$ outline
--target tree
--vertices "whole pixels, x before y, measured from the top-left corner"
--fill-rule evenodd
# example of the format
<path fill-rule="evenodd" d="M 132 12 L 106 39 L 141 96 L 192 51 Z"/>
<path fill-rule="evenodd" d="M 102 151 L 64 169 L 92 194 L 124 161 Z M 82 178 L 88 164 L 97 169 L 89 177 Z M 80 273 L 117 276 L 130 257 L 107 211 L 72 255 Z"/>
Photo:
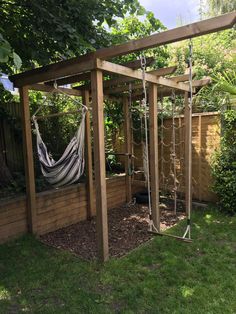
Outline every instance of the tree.
<path fill-rule="evenodd" d="M 155 18 L 154 14 L 151 12 L 147 12 L 144 20 L 140 20 L 137 15 L 131 15 L 123 19 L 119 19 L 115 25 L 111 29 L 111 42 L 113 45 L 117 44 L 131 40 L 137 39 L 165 30 L 166 28 L 161 22 L 160 20 Z M 159 48 L 150 49 L 144 52 L 146 56 L 155 56 L 155 66 L 160 67 L 167 65 L 167 60 L 169 56 L 167 47 L 157 47 Z M 139 51 L 138 53 L 134 53 L 127 56 L 120 58 L 124 61 L 128 61 L 133 59 L 137 59 L 140 55 Z"/>
<path fill-rule="evenodd" d="M 213 16 L 215 16 L 226 13 L 236 10 L 236 0 L 207 0 L 208 7 L 209 7 L 208 11 L 208 15 Z"/>
<path fill-rule="evenodd" d="M 0 0 L 1 11 L 0 12 L 0 29 L 5 40 L 9 42 L 13 49 L 21 56 L 23 64 L 23 69 L 34 66 L 42 65 L 68 58 L 80 54 L 108 45 L 110 42 L 110 36 L 108 36 L 108 27 L 105 25 L 111 26 L 115 24 L 118 17 L 123 18 L 126 14 L 130 14 L 134 13 L 139 14 L 145 12 L 137 0 L 82 0 L 78 1 L 74 0 L 33 0 L 29 1 L 25 0 Z"/>

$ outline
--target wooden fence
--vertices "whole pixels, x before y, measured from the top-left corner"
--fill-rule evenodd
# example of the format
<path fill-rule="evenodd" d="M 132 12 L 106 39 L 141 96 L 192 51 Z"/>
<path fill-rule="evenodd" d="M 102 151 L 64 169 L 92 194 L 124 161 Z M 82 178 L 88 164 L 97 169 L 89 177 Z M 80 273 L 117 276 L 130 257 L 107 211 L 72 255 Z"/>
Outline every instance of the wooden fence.
<path fill-rule="evenodd" d="M 192 185 L 193 183 L 193 199 L 200 201 L 207 201 L 212 202 L 216 201 L 216 195 L 211 190 L 213 180 L 211 174 L 211 160 L 214 153 L 219 147 L 220 141 L 220 134 L 221 130 L 220 115 L 217 111 L 212 113 L 194 113 L 192 121 L 192 140 L 193 162 Z M 162 164 L 165 178 L 165 181 L 160 174 L 160 189 L 171 191 L 173 188 L 173 178 L 170 174 L 171 164 L 171 147 L 166 145 L 170 144 L 172 140 L 172 119 L 164 119 L 164 141 L 163 150 L 161 149 L 160 128 L 159 129 L 159 173 L 161 174 Z M 185 170 L 184 157 L 185 151 L 184 136 L 185 132 L 184 127 L 184 116 L 175 117 L 176 135 L 176 167 L 178 182 L 177 187 L 179 193 L 184 193 L 185 184 L 184 175 Z M 134 145 L 134 153 L 135 157 L 134 162 L 135 169 L 140 170 L 143 168 L 143 154 L 141 145 Z M 117 151 L 124 151 L 123 144 L 117 142 L 116 147 Z M 124 161 L 121 157 L 120 161 L 123 163 Z M 163 158 L 164 164 L 160 163 Z"/>
<path fill-rule="evenodd" d="M 13 119 L 11 124 L 8 119 L 0 119 L 0 149 L 3 154 L 6 163 L 8 167 L 11 172 L 22 172 L 24 169 L 23 151 L 22 146 L 22 137 L 20 128 L 17 132 L 13 125 L 13 124 L 21 126 L 19 121 L 21 117 L 20 103 L 8 103 L 3 105 L 1 103 L 0 105 L 6 113 L 10 115 Z"/>

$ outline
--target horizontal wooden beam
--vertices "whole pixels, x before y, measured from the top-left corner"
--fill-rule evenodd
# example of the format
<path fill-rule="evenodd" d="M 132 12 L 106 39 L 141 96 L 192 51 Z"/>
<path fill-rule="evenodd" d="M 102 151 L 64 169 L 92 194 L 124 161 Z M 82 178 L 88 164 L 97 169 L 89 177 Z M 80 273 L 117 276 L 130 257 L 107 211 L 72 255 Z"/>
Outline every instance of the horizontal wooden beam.
<path fill-rule="evenodd" d="M 159 46 L 168 44 L 203 35 L 233 27 L 236 22 L 236 11 L 216 17 L 204 20 L 187 25 L 176 28 L 162 32 L 154 34 L 150 36 L 143 38 L 135 40 L 119 45 L 101 49 L 95 53 L 95 57 L 103 59 L 107 59 L 147 49 L 153 48 Z"/>
<path fill-rule="evenodd" d="M 192 86 L 197 88 L 205 86 L 210 84 L 212 81 L 210 77 L 205 78 L 200 80 L 194 80 Z"/>
<path fill-rule="evenodd" d="M 104 93 L 110 94 L 114 94 L 122 92 L 128 92 L 129 90 L 129 85 L 123 85 L 121 86 L 115 87 L 111 89 L 110 88 L 106 88 L 104 91 Z M 174 77 L 170 77 L 169 79 L 174 81 L 175 82 L 184 82 L 188 81 L 189 77 L 188 73 L 183 75 L 176 76 Z M 139 84 L 131 84 L 133 85 L 131 87 L 132 91 L 140 89 L 144 88 L 143 87 L 142 83 L 137 83 Z M 198 82 L 193 85 L 197 86 L 199 81 L 195 81 Z M 200 84 L 203 84 L 203 80 L 199 80 L 201 81 Z M 148 73 L 155 72 L 153 71 L 149 71 L 151 72 L 146 72 Z M 193 73 L 193 77 L 197 74 Z M 160 88 L 159 89 L 160 91 Z"/>
<path fill-rule="evenodd" d="M 91 76 L 91 72 L 84 72 L 86 73 L 81 73 L 74 76 L 67 77 L 59 79 L 57 81 L 58 86 L 61 86 L 69 84 L 77 83 L 82 81 L 86 81 L 90 80 Z M 45 83 L 45 84 L 49 85 L 53 85 L 54 83 L 54 81 L 50 81 Z"/>
<path fill-rule="evenodd" d="M 97 58 L 108 59 L 127 54 L 179 41 L 215 32 L 233 27 L 236 22 L 236 11 L 209 19 L 176 28 L 152 35 L 141 39 L 133 40 L 123 44 L 100 49 L 94 52 L 89 53 L 83 56 L 77 57 L 46 66 L 35 69 L 19 74 L 9 77 L 16 87 L 47 81 L 58 79 L 69 76 L 72 76 L 87 71 L 91 70 L 93 60 Z"/>
<path fill-rule="evenodd" d="M 83 57 L 81 62 L 73 63 L 72 61 L 73 59 L 67 61 L 66 65 L 62 65 L 61 63 L 57 63 L 32 70 L 19 74 L 10 77 L 10 79 L 14 84 L 15 87 L 19 87 L 48 81 L 51 80 L 55 81 L 61 78 L 72 76 L 72 75 L 90 71 L 95 68 L 95 61 L 91 54 L 89 57 Z M 64 62 L 66 61 L 61 61 Z"/>
<path fill-rule="evenodd" d="M 211 83 L 211 79 L 207 77 L 201 80 L 193 80 L 193 92 L 196 93 L 200 88 L 205 86 Z M 158 97 L 168 97 L 172 95 L 172 89 L 167 87 L 159 87 L 158 90 Z M 142 99 L 143 95 L 142 91 L 138 90 L 137 90 L 133 93 L 132 94 L 132 99 L 136 100 L 141 99 Z M 178 95 L 183 95 L 183 91 L 179 90 L 175 90 L 175 94 Z M 177 80 L 177 77 L 176 78 Z"/>
<path fill-rule="evenodd" d="M 137 70 L 133 70 L 129 68 L 119 65 L 106 61 L 99 59 L 97 59 L 96 65 L 98 69 L 104 70 L 108 72 L 119 74 L 125 76 L 131 77 L 137 79 L 142 80 L 142 75 L 141 71 Z M 185 91 L 189 91 L 189 87 L 187 84 L 180 82 L 178 83 L 166 78 L 162 77 L 158 77 L 152 74 L 146 73 L 145 75 L 145 79 L 147 82 L 154 83 L 165 86 L 170 87 L 175 89 L 179 89 Z"/>
<path fill-rule="evenodd" d="M 141 62 L 139 59 L 137 60 L 130 61 L 126 62 L 120 64 L 127 67 L 128 67 L 132 69 L 137 69 L 141 68 Z M 146 60 L 146 66 L 149 66 L 153 64 L 155 60 L 155 58 L 153 57 L 147 57 Z"/>
<path fill-rule="evenodd" d="M 114 85 L 117 85 L 123 83 L 127 83 L 135 81 L 135 79 L 128 77 L 122 77 L 124 76 L 113 79 L 104 81 L 103 87 L 110 87 Z M 177 66 L 172 66 L 170 67 L 160 68 L 155 70 L 147 71 L 147 73 L 152 74 L 158 76 L 163 76 L 172 74 L 177 70 Z"/>
<path fill-rule="evenodd" d="M 59 86 L 69 84 L 77 83 L 77 82 L 90 80 L 91 74 L 90 72 L 86 72 L 88 73 L 83 73 L 73 76 L 64 78 L 57 80 L 58 87 Z M 140 60 L 132 60 L 134 61 L 130 61 L 120 64 L 128 67 L 130 68 L 135 69 L 141 68 L 140 67 Z M 146 59 L 147 65 L 148 66 L 149 66 L 155 61 L 154 57 L 149 57 Z M 54 81 L 50 81 L 46 83 L 49 85 L 53 85 L 54 83 Z M 85 88 L 82 90 L 86 89 L 88 88 Z"/>
<path fill-rule="evenodd" d="M 136 80 L 133 78 L 129 77 L 119 76 L 119 77 L 112 79 L 106 80 L 103 82 L 103 86 L 106 87 L 116 86 L 120 84 L 125 83 L 133 82 Z M 176 71 L 177 67 L 178 66 L 172 66 L 170 67 L 162 68 L 154 70 L 148 71 L 146 72 L 157 76 L 163 76 L 165 75 L 172 74 Z M 91 89 L 91 85 L 90 84 L 86 84 L 84 85 L 83 85 L 75 87 L 75 89 L 80 90 L 84 90 Z"/>
<path fill-rule="evenodd" d="M 29 90 L 32 90 L 46 92 L 52 93 L 50 92 L 61 93 L 65 93 L 69 95 L 76 96 L 82 96 L 82 92 L 79 90 L 66 88 L 60 87 L 57 89 L 51 86 L 43 84 L 33 84 L 28 86 Z"/>

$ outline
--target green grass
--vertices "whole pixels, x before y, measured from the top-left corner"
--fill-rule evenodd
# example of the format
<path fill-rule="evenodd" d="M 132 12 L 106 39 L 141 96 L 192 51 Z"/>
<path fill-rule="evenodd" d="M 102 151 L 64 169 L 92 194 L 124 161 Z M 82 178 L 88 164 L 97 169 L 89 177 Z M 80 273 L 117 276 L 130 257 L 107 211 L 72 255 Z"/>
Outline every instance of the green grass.
<path fill-rule="evenodd" d="M 124 258 L 110 261 L 103 266 L 93 262 L 86 262 L 68 253 L 46 247 L 32 237 L 27 236 L 17 241 L 0 246 L 0 313 L 103 313 L 178 313 L 182 314 L 189 313 L 209 314 L 236 313 L 236 217 L 227 217 L 209 208 L 208 210 L 195 212 L 192 234 L 194 242 L 190 244 L 180 242 L 167 237 L 157 237 L 149 243 L 137 249 Z M 183 227 L 183 223 L 170 231 L 177 234 Z"/>

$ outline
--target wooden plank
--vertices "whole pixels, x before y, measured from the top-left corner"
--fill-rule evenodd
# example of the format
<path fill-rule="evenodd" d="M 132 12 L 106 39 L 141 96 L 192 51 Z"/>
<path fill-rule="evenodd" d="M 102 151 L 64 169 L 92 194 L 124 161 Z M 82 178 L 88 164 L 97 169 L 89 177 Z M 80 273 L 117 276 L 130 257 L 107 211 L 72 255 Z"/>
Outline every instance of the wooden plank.
<path fill-rule="evenodd" d="M 92 103 L 93 129 L 94 141 L 94 162 L 95 174 L 96 196 L 97 222 L 97 234 L 99 258 L 102 262 L 106 261 L 109 257 L 108 246 L 108 232 L 107 209 L 106 189 L 105 168 L 105 154 L 104 131 L 104 126 L 103 93 L 103 76 L 102 71 L 98 70 L 91 71 Z"/>
<path fill-rule="evenodd" d="M 150 84 L 149 89 L 149 125 L 150 147 L 150 177 L 151 197 L 151 201 L 152 215 L 153 223 L 156 229 L 156 230 L 160 231 L 160 220 L 159 199 L 159 181 L 158 174 L 159 176 L 158 163 L 158 135 L 157 114 L 158 116 L 157 107 L 157 84 Z"/>
<path fill-rule="evenodd" d="M 185 39 L 192 38 L 203 35 L 208 34 L 233 27 L 236 21 L 236 11 L 223 15 L 187 25 L 151 35 L 141 39 L 133 40 L 123 44 L 100 49 L 94 52 L 89 53 L 83 56 L 77 57 L 46 66 L 31 70 L 24 73 L 19 74 L 9 77 L 16 87 L 18 87 L 29 84 L 58 79 L 63 77 L 75 75 L 81 72 L 90 70 L 93 66 L 92 60 L 97 58 L 108 59 L 127 54 L 175 42 L 181 41 Z"/>
<path fill-rule="evenodd" d="M 136 80 L 134 78 L 126 77 L 121 76 L 123 77 L 118 77 L 107 80 L 106 79 L 103 83 L 104 88 L 109 88 L 112 86 L 116 85 L 116 86 L 122 83 L 127 83 L 135 81 Z M 176 71 L 177 67 L 178 66 L 172 66 L 170 67 L 162 68 L 155 70 L 147 71 L 147 73 L 152 74 L 158 76 L 163 76 L 174 73 Z M 80 86 L 74 88 L 80 90 L 91 88 L 91 85 L 89 84 L 88 84 Z M 139 63 L 140 65 L 140 61 L 139 59 Z M 123 63 L 122 65 L 124 65 Z"/>
<path fill-rule="evenodd" d="M 197 88 L 202 87 L 208 85 L 212 82 L 211 78 L 208 77 L 200 80 L 193 80 L 192 85 L 194 87 L 199 87 Z"/>
<path fill-rule="evenodd" d="M 124 134 L 125 148 L 125 152 L 129 154 L 131 154 L 131 134 L 130 117 L 129 98 L 124 96 L 123 100 L 123 104 L 124 122 Z M 128 203 L 132 200 L 131 181 L 131 172 L 130 174 L 131 166 L 131 160 L 129 156 L 125 156 L 125 162 L 126 182 L 126 202 Z"/>
<path fill-rule="evenodd" d="M 114 94 L 121 92 L 129 91 L 129 85 L 123 85 L 115 88 L 113 87 L 111 90 L 107 88 L 103 91 L 105 92 L 103 93 Z M 170 77 L 170 79 L 176 82 L 183 82 L 188 80 L 189 76 L 188 74 L 186 75 L 181 75 L 173 77 Z M 136 84 L 132 84 L 132 91 L 140 89 L 140 91 L 143 87 L 142 83 L 134 83 Z M 159 88 L 158 91 L 159 91 L 158 94 L 162 93 L 163 92 L 162 89 L 165 91 L 166 87 L 163 88 Z M 146 73 L 156 75 L 155 72 L 157 71 L 150 71 Z M 172 91 L 172 87 L 171 89 L 168 89 L 169 94 L 171 95 Z M 105 83 L 104 81 L 104 86 L 106 82 L 108 82 L 110 81 L 106 81 Z M 133 80 L 132 78 L 131 80 Z M 141 93 L 140 94 L 141 96 Z"/>
<path fill-rule="evenodd" d="M 84 72 L 91 71 L 94 67 L 94 59 L 93 54 L 83 55 L 85 56 L 80 57 L 80 62 L 73 62 L 74 59 L 67 60 L 52 64 L 28 71 L 24 73 L 19 74 L 15 75 L 10 78 L 14 84 L 15 87 L 19 87 L 53 80 L 54 81 L 60 78 L 63 78 L 71 76 L 75 74 L 79 74 Z"/>
<path fill-rule="evenodd" d="M 82 95 L 81 91 L 74 89 L 67 88 L 61 87 L 60 87 L 56 89 L 53 87 L 49 85 L 41 84 L 33 84 L 29 85 L 29 90 L 33 90 L 38 91 L 53 93 L 65 93 L 69 95 L 76 96 L 82 96 Z"/>
<path fill-rule="evenodd" d="M 60 208 L 52 208 L 48 211 L 43 212 L 38 215 L 38 225 L 42 224 L 46 224 L 49 222 L 59 219 L 68 218 L 68 220 L 71 215 L 77 215 L 78 217 L 83 216 L 86 220 L 86 202 L 83 202 L 80 207 L 77 203 L 71 204 L 69 205 L 68 210 L 65 204 Z"/>
<path fill-rule="evenodd" d="M 185 93 L 185 99 L 184 97 L 185 107 L 185 193 L 186 209 L 186 213 L 190 218 L 192 207 L 192 109 L 189 103 L 188 93 Z"/>
<path fill-rule="evenodd" d="M 25 168 L 26 194 L 27 198 L 27 217 L 28 229 L 30 233 L 37 233 L 36 208 L 36 197 L 35 186 L 34 163 L 33 158 L 32 137 L 31 124 L 29 106 L 28 89 L 27 87 L 23 87 L 19 89 L 20 95 L 20 100 L 22 108 L 23 137 L 24 160 Z"/>
<path fill-rule="evenodd" d="M 136 79 L 128 77 L 127 77 L 120 77 L 113 79 L 104 81 L 104 87 L 110 87 L 114 85 L 117 85 L 123 83 L 127 83 L 132 82 Z M 176 71 L 177 67 L 178 66 L 174 66 L 170 67 L 162 68 L 155 70 L 147 71 L 147 73 L 152 74 L 158 76 L 163 76 L 174 73 Z"/>
<path fill-rule="evenodd" d="M 27 227 L 26 220 L 20 220 L 15 222 L 14 222 L 1 227 L 0 230 L 0 243 L 3 243 L 11 239 L 19 237 L 21 235 L 25 234 L 27 231 Z"/>
<path fill-rule="evenodd" d="M 94 211 L 94 207 L 93 188 L 93 175 L 92 154 L 92 143 L 91 130 L 90 115 L 90 111 L 88 110 L 86 115 L 85 122 L 85 156 L 86 184 L 87 198 L 88 202 L 87 207 L 87 219 L 90 219 L 92 216 L 92 212 Z M 83 104 L 90 110 L 89 91 L 83 91 Z"/>
<path fill-rule="evenodd" d="M 77 75 L 73 76 L 57 80 L 57 82 L 58 86 L 63 85 L 75 83 L 82 81 L 85 81 L 90 80 L 91 76 L 90 72 L 86 72 L 88 73 L 84 73 Z M 132 61 L 129 61 L 121 64 L 123 65 L 131 68 L 134 69 L 140 68 L 140 60 L 136 60 Z M 149 57 L 148 59 L 147 57 L 147 66 L 152 64 L 154 62 L 154 58 L 153 57 Z M 52 80 L 51 82 L 47 82 L 47 84 L 49 84 L 53 85 L 54 82 Z M 87 89 L 89 88 L 84 88 Z"/>
<path fill-rule="evenodd" d="M 138 70 L 135 70 L 119 65 L 106 61 L 99 59 L 97 59 L 96 65 L 97 69 L 104 70 L 108 72 L 119 74 L 125 76 L 131 77 L 137 79 L 142 80 L 142 72 Z M 147 82 L 153 83 L 173 88 L 185 91 L 189 91 L 189 87 L 187 84 L 180 82 L 178 83 L 166 78 L 162 77 L 158 77 L 152 74 L 146 73 L 145 78 Z"/>
<path fill-rule="evenodd" d="M 63 210 L 68 213 L 69 213 L 70 209 L 73 208 L 79 208 L 82 206 L 86 206 L 87 202 L 87 201 L 86 197 L 80 198 L 79 199 L 78 195 L 71 198 L 67 198 L 58 200 L 54 202 L 52 198 L 51 202 L 46 202 L 44 206 L 37 207 L 37 214 L 40 214 L 52 211 L 58 212 L 56 211 Z"/>
<path fill-rule="evenodd" d="M 83 81 L 89 81 L 91 77 L 91 73 L 90 71 L 88 72 L 82 73 L 68 77 L 58 79 L 57 82 L 58 86 L 61 86 L 69 84 L 77 83 Z M 48 85 L 53 85 L 54 83 L 54 81 L 49 81 L 44 84 Z"/>
<path fill-rule="evenodd" d="M 199 116 L 198 119 L 198 144 L 199 148 L 198 159 L 198 183 L 199 189 L 198 200 L 201 201 L 202 201 L 202 116 Z"/>
<path fill-rule="evenodd" d="M 95 54 L 96 57 L 104 59 L 107 59 L 122 55 L 155 47 L 175 42 L 181 41 L 185 39 L 192 38 L 233 27 L 236 22 L 236 12 L 233 12 L 216 17 L 204 20 L 187 25 L 176 28 L 152 35 L 141 39 L 133 40 L 129 42 L 115 46 L 98 50 Z"/>

